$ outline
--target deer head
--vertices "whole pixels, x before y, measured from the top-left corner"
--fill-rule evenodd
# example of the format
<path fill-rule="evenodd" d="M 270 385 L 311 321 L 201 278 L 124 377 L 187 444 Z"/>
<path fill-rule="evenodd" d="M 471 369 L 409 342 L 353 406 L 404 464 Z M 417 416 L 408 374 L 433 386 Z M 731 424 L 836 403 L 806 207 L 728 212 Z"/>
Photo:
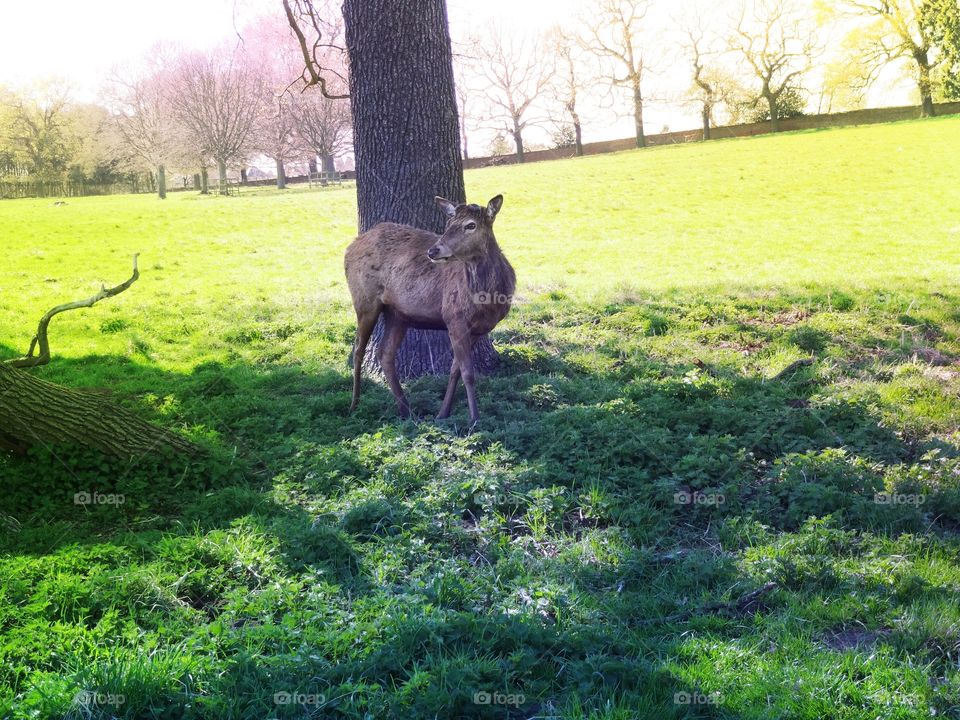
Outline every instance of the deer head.
<path fill-rule="evenodd" d="M 504 196 L 496 195 L 485 208 L 474 204 L 456 204 L 442 197 L 436 197 L 435 201 L 447 217 L 447 224 L 444 232 L 436 244 L 427 251 L 428 258 L 436 263 L 452 261 L 474 262 L 486 256 L 491 245 L 495 240 L 493 232 L 493 223 L 502 206 Z"/>

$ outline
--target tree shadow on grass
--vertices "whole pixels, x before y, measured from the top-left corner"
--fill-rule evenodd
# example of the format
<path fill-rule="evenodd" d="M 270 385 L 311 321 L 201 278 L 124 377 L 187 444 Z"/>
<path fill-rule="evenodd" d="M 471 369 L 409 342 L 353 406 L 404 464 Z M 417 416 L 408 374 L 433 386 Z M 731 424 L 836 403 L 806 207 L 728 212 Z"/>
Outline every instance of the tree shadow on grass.
<path fill-rule="evenodd" d="M 182 429 L 211 445 L 219 472 L 191 474 L 189 488 L 178 474 L 146 476 L 131 501 L 129 517 L 108 506 L 91 522 L 73 522 L 68 498 L 91 480 L 50 466 L 50 485 L 18 485 L 16 466 L 1 467 L 14 494 L 65 493 L 61 509 L 31 515 L 29 498 L 18 521 L 34 547 L 5 542 L 6 556 L 39 558 L 69 552 L 76 545 L 130 547 L 130 534 L 143 534 L 139 542 L 182 541 L 258 537 L 276 562 L 268 577 L 257 565 L 246 569 L 232 591 L 251 594 L 243 603 L 225 592 L 198 593 L 191 608 L 221 622 L 224 661 L 208 679 L 207 707 L 293 717 L 303 708 L 275 705 L 276 692 L 323 693 L 337 704 L 317 710 L 357 717 L 370 710 L 412 717 L 531 717 L 577 701 L 588 711 L 607 704 L 648 717 L 736 717 L 723 701 L 684 705 L 683 697 L 712 697 L 675 668 L 690 651 L 689 628 L 731 644 L 754 631 L 745 617 L 713 617 L 658 623 L 679 611 L 737 598 L 764 582 L 729 557 L 763 531 L 757 524 L 793 531 L 810 516 L 832 514 L 850 528 L 917 529 L 921 520 L 911 507 L 880 508 L 873 500 L 882 466 L 915 461 L 918 450 L 885 424 L 870 404 L 824 392 L 827 382 L 806 366 L 776 380 L 723 358 L 671 360 L 636 347 L 627 353 L 589 338 L 540 336 L 527 330 L 524 337 L 505 335 L 503 372 L 480 383 L 483 418 L 476 433 L 464 438 L 464 408 L 448 423 L 397 422 L 390 394 L 379 384 L 366 383 L 360 411 L 348 418 L 349 382 L 346 372 L 305 373 L 299 368 L 267 363 L 210 363 L 180 375 L 118 357 L 59 360 L 43 374 L 62 383 L 81 377 L 85 386 L 110 387 L 157 422 Z M 428 377 L 409 386 L 414 405 L 425 414 L 440 400 L 444 379 Z M 785 593 L 817 589 L 821 574 L 784 566 L 778 579 Z M 653 335 L 669 330 L 669 322 L 623 302 L 615 313 L 634 314 Z M 830 339 L 810 332 L 793 336 L 815 354 L 825 352 Z M 483 693 L 524 694 L 516 708 L 485 704 Z M 289 584 L 294 600 L 260 601 L 272 584 Z M 44 547 L 41 526 L 52 519 L 62 523 L 63 536 Z M 784 609 L 780 589 L 751 611 L 762 615 Z M 63 670 L 52 657 L 36 665 L 53 673 Z M 572 308 L 570 315 L 604 315 L 590 308 Z"/>

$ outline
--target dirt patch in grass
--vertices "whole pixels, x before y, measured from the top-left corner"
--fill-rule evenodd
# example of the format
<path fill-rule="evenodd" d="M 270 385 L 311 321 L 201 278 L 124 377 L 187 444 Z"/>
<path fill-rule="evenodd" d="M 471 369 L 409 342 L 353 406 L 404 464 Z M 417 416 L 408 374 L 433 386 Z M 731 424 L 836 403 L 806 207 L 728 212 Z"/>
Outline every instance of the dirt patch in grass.
<path fill-rule="evenodd" d="M 742 324 L 752 327 L 790 327 L 798 324 L 810 318 L 813 314 L 805 308 L 792 308 L 769 316 L 761 317 L 753 317 L 742 320 Z"/>
<path fill-rule="evenodd" d="M 933 347 L 921 347 L 914 350 L 914 359 L 922 361 L 930 365 L 938 367 L 943 367 L 957 364 L 955 359 L 941 352 L 937 349 Z"/>
<path fill-rule="evenodd" d="M 819 638 L 819 642 L 829 649 L 840 652 L 856 649 L 871 649 L 879 642 L 885 639 L 890 633 L 889 629 L 883 628 L 876 630 L 868 630 L 861 628 L 838 627 L 827 631 Z"/>

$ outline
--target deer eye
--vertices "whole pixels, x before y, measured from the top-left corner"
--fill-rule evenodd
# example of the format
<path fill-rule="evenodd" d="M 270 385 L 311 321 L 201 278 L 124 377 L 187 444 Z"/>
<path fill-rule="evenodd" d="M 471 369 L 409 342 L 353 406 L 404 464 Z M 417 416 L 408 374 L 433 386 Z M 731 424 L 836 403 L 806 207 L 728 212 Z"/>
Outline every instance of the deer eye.
<path fill-rule="evenodd" d="M 471 221 L 467 223 L 463 226 L 465 230 L 470 231 L 471 231 L 475 230 L 477 226 L 476 222 Z"/>

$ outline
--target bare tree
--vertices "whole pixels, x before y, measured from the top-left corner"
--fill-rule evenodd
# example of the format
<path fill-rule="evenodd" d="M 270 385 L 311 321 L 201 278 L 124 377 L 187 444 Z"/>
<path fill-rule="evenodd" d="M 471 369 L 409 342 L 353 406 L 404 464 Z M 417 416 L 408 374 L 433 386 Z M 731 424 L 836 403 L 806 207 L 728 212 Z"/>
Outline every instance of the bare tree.
<path fill-rule="evenodd" d="M 469 159 L 469 132 L 478 128 L 471 125 L 479 93 L 472 88 L 468 81 L 470 67 L 474 59 L 474 55 L 469 48 L 454 48 L 453 62 L 456 100 L 460 125 L 461 145 L 464 159 Z"/>
<path fill-rule="evenodd" d="M 241 160 L 252 147 L 256 123 L 261 114 L 263 93 L 262 80 L 239 58 L 232 54 L 211 52 L 183 54 L 172 75 L 173 88 L 170 97 L 173 114 L 186 130 L 194 145 L 212 158 L 217 165 L 221 192 L 226 192 L 227 164 Z"/>
<path fill-rule="evenodd" d="M 475 42 L 480 71 L 488 84 L 488 97 L 490 104 L 490 118 L 504 123 L 506 131 L 513 137 L 518 162 L 524 162 L 523 132 L 529 127 L 545 122 L 547 118 L 532 115 L 538 109 L 537 102 L 543 98 L 554 76 L 554 68 L 541 54 L 539 41 L 531 41 L 512 34 L 495 25 L 491 25 L 487 34 Z"/>
<path fill-rule="evenodd" d="M 637 147 L 645 147 L 646 143 L 643 125 L 644 98 L 643 83 L 647 67 L 642 36 L 644 21 L 650 9 L 650 0 L 597 0 L 592 13 L 593 20 L 587 22 L 588 36 L 585 46 L 602 60 L 613 63 L 611 82 L 614 87 L 626 87 L 631 93 Z"/>
<path fill-rule="evenodd" d="M 297 132 L 292 95 L 265 85 L 266 92 L 263 103 L 264 109 L 257 132 L 256 148 L 275 162 L 277 176 L 276 185 L 278 189 L 286 189 L 286 162 L 295 156 L 300 149 Z"/>
<path fill-rule="evenodd" d="M 303 84 L 302 80 L 296 80 L 304 71 L 302 58 L 298 44 L 290 27 L 283 18 L 271 15 L 259 19 L 243 32 L 245 54 L 254 72 L 258 75 L 263 95 L 260 102 L 262 111 L 254 132 L 253 148 L 275 161 L 278 189 L 286 188 L 286 163 L 301 153 L 303 147 L 297 132 L 297 118 L 296 107 Z"/>
<path fill-rule="evenodd" d="M 573 129 L 576 155 L 583 156 L 582 122 L 578 104 L 580 93 L 584 83 L 577 57 L 582 45 L 572 34 L 559 27 L 554 27 L 548 35 L 548 42 L 558 66 L 550 91 L 553 98 L 563 109 Z"/>
<path fill-rule="evenodd" d="M 691 62 L 693 89 L 693 95 L 700 104 L 702 124 L 702 140 L 709 140 L 711 136 L 711 126 L 714 120 L 715 108 L 720 99 L 721 87 L 713 68 L 708 68 L 709 61 L 717 56 L 717 52 L 710 47 L 711 43 L 700 17 L 694 22 L 687 23 L 682 32 L 681 49 Z"/>
<path fill-rule="evenodd" d="M 903 58 L 913 63 L 916 83 L 921 97 L 921 116 L 926 117 L 935 115 L 933 99 L 933 73 L 939 62 L 934 53 L 935 44 L 931 29 L 922 19 L 923 7 L 928 0 L 840 0 L 837 10 L 841 14 L 868 19 L 868 24 L 852 31 L 848 41 L 856 47 L 858 57 L 867 72 L 867 83 L 874 82 L 884 67 Z"/>
<path fill-rule="evenodd" d="M 847 57 L 838 57 L 825 65 L 823 69 L 823 77 L 818 102 L 818 113 L 844 112 L 863 108 L 866 102 L 866 95 L 870 82 L 869 73 L 858 59 Z"/>
<path fill-rule="evenodd" d="M 124 144 L 156 174 L 158 198 L 166 198 L 166 167 L 173 153 L 175 130 L 172 123 L 162 67 L 157 64 L 152 64 L 139 74 L 132 73 L 125 77 L 115 70 L 111 79 L 110 101 L 115 106 L 114 123 Z M 148 57 L 157 58 L 162 54 L 155 49 Z"/>
<path fill-rule="evenodd" d="M 781 100 L 788 91 L 797 89 L 798 79 L 811 68 L 814 57 L 819 53 L 816 30 L 795 0 L 744 0 L 731 45 L 732 49 L 740 53 L 761 85 L 754 99 L 756 103 L 763 101 L 768 103 L 772 130 L 777 133 L 780 128 Z"/>
<path fill-rule="evenodd" d="M 333 171 L 332 160 L 350 148 L 352 134 L 351 110 L 349 101 L 341 99 L 333 99 L 320 93 L 305 93 L 296 96 L 291 106 L 296 130 L 303 147 L 307 148 L 316 157 L 320 157 L 323 171 Z M 338 86 L 334 81 L 327 84 L 329 90 L 335 91 Z"/>

